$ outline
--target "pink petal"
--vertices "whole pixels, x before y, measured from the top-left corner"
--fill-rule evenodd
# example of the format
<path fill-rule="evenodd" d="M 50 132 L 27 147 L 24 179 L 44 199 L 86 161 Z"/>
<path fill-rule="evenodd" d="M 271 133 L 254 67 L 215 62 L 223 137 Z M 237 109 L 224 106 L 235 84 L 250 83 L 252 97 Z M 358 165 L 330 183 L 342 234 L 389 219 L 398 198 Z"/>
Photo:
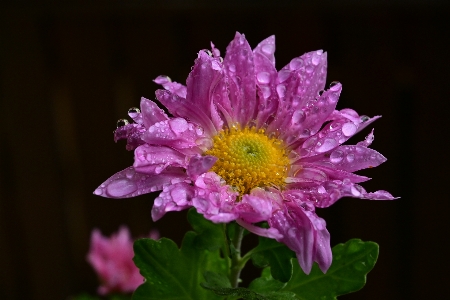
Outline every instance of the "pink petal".
<path fill-rule="evenodd" d="M 279 240 L 283 238 L 283 236 L 277 229 L 273 228 L 267 228 L 269 229 L 259 227 L 246 222 L 245 221 L 241 219 L 237 219 L 236 222 L 241 226 L 251 232 L 260 236 Z"/>
<path fill-rule="evenodd" d="M 162 75 L 157 77 L 154 81 L 155 83 L 160 84 L 167 90 L 174 94 L 175 94 L 183 98 L 186 98 L 187 90 L 186 86 L 176 82 L 172 82 L 170 78 L 167 76 Z"/>
<path fill-rule="evenodd" d="M 273 210 L 272 203 L 270 199 L 268 199 L 246 194 L 242 198 L 242 199 L 235 207 L 235 211 L 239 213 L 240 218 L 249 223 L 255 223 L 268 220 L 271 215 Z"/>
<path fill-rule="evenodd" d="M 163 110 L 158 107 L 154 102 L 143 97 L 142 96 L 140 105 L 141 109 L 141 113 L 145 127 L 148 128 L 154 124 L 158 122 L 164 121 L 169 119 Z"/>
<path fill-rule="evenodd" d="M 328 165 L 337 169 L 352 172 L 363 169 L 375 167 L 388 160 L 382 155 L 378 152 L 372 149 L 361 146 L 341 146 L 336 148 L 332 153 L 331 151 L 329 158 L 325 157 L 320 161 L 327 162 L 332 162 Z"/>
<path fill-rule="evenodd" d="M 253 58 L 253 53 L 247 41 L 243 35 L 236 33 L 234 40 L 228 45 L 224 61 L 224 69 L 229 81 L 229 95 L 233 108 L 230 114 L 235 121 L 239 122 L 242 127 L 246 126 L 248 122 L 255 118 L 257 106 L 256 99 L 255 72 Z"/>
<path fill-rule="evenodd" d="M 276 240 L 285 244 L 297 254 L 297 258 L 301 267 L 306 274 L 310 273 L 312 267 L 314 254 L 314 229 L 309 219 L 301 209 L 294 204 L 283 206 L 282 210 L 276 211 L 268 221 L 271 228 L 277 229 L 284 237 Z"/>
<path fill-rule="evenodd" d="M 160 194 L 155 200 L 152 210 L 152 218 L 154 222 L 158 220 L 165 215 L 166 212 L 173 211 L 179 211 L 183 210 L 192 206 L 191 202 L 194 195 L 194 187 L 187 183 L 183 182 L 179 182 L 168 186 L 165 186 L 163 190 Z"/>
<path fill-rule="evenodd" d="M 257 127 L 261 127 L 266 122 L 270 115 L 274 114 L 278 107 L 278 96 L 276 90 L 276 86 L 277 72 L 274 63 L 275 62 L 272 50 L 274 51 L 275 48 L 273 35 L 259 44 L 254 51 L 254 62 L 255 66 L 256 82 L 258 89 L 257 93 L 258 107 L 258 114 L 256 118 L 257 123 Z"/>
<path fill-rule="evenodd" d="M 197 110 L 201 110 L 212 122 L 211 117 L 214 116 L 215 128 L 217 131 L 221 129 L 220 119 L 217 119 L 217 112 L 212 104 L 213 89 L 223 76 L 223 67 L 221 61 L 217 58 L 212 57 L 204 51 L 200 51 L 194 66 L 187 80 L 188 93 L 186 99 L 187 103 L 189 103 Z M 197 124 L 204 125 L 204 117 L 197 119 L 197 118 L 191 120 L 195 122 L 203 122 Z M 216 130 L 211 132 L 211 134 L 215 134 Z"/>
<path fill-rule="evenodd" d="M 181 117 L 189 120 L 201 126 L 206 132 L 210 137 L 216 133 L 216 129 L 213 124 L 210 116 L 207 115 L 209 107 L 195 105 L 177 95 L 165 90 L 157 90 L 155 93 L 158 100 L 168 109 L 170 113 L 176 117 Z"/>
<path fill-rule="evenodd" d="M 182 118 L 172 118 L 172 119 L 156 123 L 148 128 L 147 132 L 143 133 L 142 139 L 147 143 L 153 145 L 158 145 L 171 147 L 177 149 L 192 148 L 197 147 L 196 140 L 199 138 L 204 136 L 202 128 L 188 122 Z"/>
<path fill-rule="evenodd" d="M 258 54 L 261 55 L 267 59 L 274 68 L 275 68 L 275 55 L 274 57 L 275 49 L 275 37 L 276 36 L 272 35 L 259 43 L 255 49 L 253 51 L 254 55 Z"/>
<path fill-rule="evenodd" d="M 129 198 L 163 189 L 163 185 L 170 184 L 172 180 L 180 180 L 185 179 L 186 175 L 181 168 L 169 168 L 160 174 L 156 175 L 149 175 L 136 172 L 132 166 L 113 175 L 95 190 L 93 194 L 109 198 Z"/>
<path fill-rule="evenodd" d="M 141 173 L 150 174 L 159 174 L 169 166 L 180 167 L 186 167 L 185 156 L 174 149 L 162 146 L 151 146 L 147 144 L 143 145 L 138 147 L 135 151 L 135 158 L 133 166 L 136 171 Z"/>
<path fill-rule="evenodd" d="M 190 158 L 188 167 L 187 168 L 187 173 L 189 177 L 193 180 L 196 180 L 198 176 L 209 171 L 214 164 L 217 160 L 217 157 L 211 156 L 203 156 L 197 155 Z"/>
<path fill-rule="evenodd" d="M 278 72 L 276 91 L 280 100 L 280 105 L 274 121 L 269 127 L 269 131 L 274 131 L 278 129 L 283 133 L 285 128 L 289 128 L 291 120 L 295 122 L 292 124 L 297 126 L 304 121 L 304 116 L 298 114 L 294 117 L 295 112 L 310 105 L 312 106 L 314 102 L 319 96 L 318 92 L 324 88 L 325 84 L 327 64 L 327 54 L 320 51 L 306 53 L 300 57 L 295 58 L 286 66 Z M 301 126 L 303 130 L 307 129 L 312 131 L 312 128 Z M 327 113 L 331 115 L 331 111 Z"/>

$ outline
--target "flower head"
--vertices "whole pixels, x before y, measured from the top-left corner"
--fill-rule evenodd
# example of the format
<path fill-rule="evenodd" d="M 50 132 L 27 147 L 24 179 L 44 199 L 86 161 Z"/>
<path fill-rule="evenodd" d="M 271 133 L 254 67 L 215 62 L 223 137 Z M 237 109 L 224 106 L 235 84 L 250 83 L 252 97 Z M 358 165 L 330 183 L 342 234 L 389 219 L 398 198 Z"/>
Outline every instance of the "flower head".
<path fill-rule="evenodd" d="M 144 279 L 140 274 L 138 268 L 134 265 L 133 258 L 134 254 L 133 249 L 133 241 L 127 228 L 121 226 L 117 234 L 113 234 L 110 238 L 104 237 L 98 229 L 92 231 L 90 248 L 87 259 L 98 275 L 101 281 L 101 285 L 98 289 L 99 295 L 104 295 L 115 292 L 122 293 L 132 293 L 137 287 L 143 283 Z M 158 238 L 159 234 L 155 231 L 150 234 L 150 238 Z"/>
<path fill-rule="evenodd" d="M 344 142 L 377 119 L 359 115 L 352 109 L 335 110 L 343 86 L 335 81 L 325 90 L 327 54 L 320 50 L 307 53 L 291 60 L 289 64 L 277 72 L 275 68 L 275 37 L 269 37 L 252 50 L 243 35 L 237 33 L 222 60 L 219 50 L 212 45 L 212 51 L 204 50 L 200 51 L 185 86 L 171 81 L 167 76 L 160 76 L 154 81 L 165 88 L 156 92 L 156 97 L 168 110 L 172 116 L 167 116 L 153 101 L 142 98 L 140 111 L 134 107 L 128 115 L 135 121 L 131 124 L 120 124 L 115 133 L 115 139 L 127 139 L 127 149 L 134 150 L 134 165 L 114 175 L 102 184 L 94 193 L 105 197 L 116 198 L 132 197 L 154 191 L 163 190 L 155 200 L 151 215 L 155 221 L 166 213 L 193 207 L 206 218 L 214 222 L 229 222 L 234 220 L 247 229 L 259 235 L 277 239 L 296 252 L 299 263 L 305 272 L 309 274 L 314 260 L 325 273 L 331 263 L 330 238 L 323 219 L 316 215 L 315 208 L 329 206 L 344 196 L 375 200 L 389 200 L 394 199 L 386 190 L 368 194 L 358 183 L 370 179 L 353 173 L 361 169 L 375 167 L 387 160 L 381 154 L 369 148 L 373 138 L 373 130 L 365 140 L 356 145 L 342 146 Z M 269 225 L 268 230 L 254 224 L 265 220 Z"/>

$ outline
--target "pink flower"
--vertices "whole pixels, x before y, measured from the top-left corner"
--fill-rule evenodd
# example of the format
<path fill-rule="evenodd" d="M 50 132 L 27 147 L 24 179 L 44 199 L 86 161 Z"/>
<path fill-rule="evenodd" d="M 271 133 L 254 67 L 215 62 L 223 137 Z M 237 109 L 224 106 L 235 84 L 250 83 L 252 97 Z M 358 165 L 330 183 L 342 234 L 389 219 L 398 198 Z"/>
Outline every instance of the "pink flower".
<path fill-rule="evenodd" d="M 91 237 L 91 244 L 87 259 L 98 275 L 101 281 L 101 285 L 98 289 L 99 295 L 104 295 L 115 292 L 122 293 L 132 293 L 137 287 L 143 283 L 144 279 L 140 274 L 138 268 L 134 265 L 133 258 L 134 254 L 133 249 L 133 241 L 127 228 L 122 226 L 117 234 L 113 234 L 110 238 L 104 237 L 98 229 L 93 230 Z M 159 238 L 159 234 L 155 231 L 151 231 L 150 238 Z"/>
<path fill-rule="evenodd" d="M 115 133 L 115 140 L 127 138 L 127 149 L 134 150 L 134 165 L 114 175 L 93 192 L 104 197 L 117 198 L 131 197 L 159 190 L 163 191 L 155 200 L 152 212 L 153 219 L 158 220 L 167 212 L 194 207 L 208 219 L 214 222 L 229 222 L 234 220 L 247 229 L 257 234 L 279 240 L 296 252 L 299 263 L 306 273 L 310 272 L 313 262 L 317 262 L 324 273 L 329 268 L 332 259 L 329 234 L 324 220 L 316 215 L 314 207 L 327 207 L 344 196 L 375 200 L 391 200 L 395 198 L 386 191 L 368 193 L 358 184 L 370 178 L 352 173 L 361 169 L 375 167 L 387 160 L 377 151 L 368 148 L 373 140 L 373 132 L 356 145 L 342 146 L 344 142 L 380 117 L 361 116 L 351 109 L 335 110 L 343 85 L 333 81 L 325 91 L 327 54 L 320 50 L 307 53 L 291 60 L 289 64 L 277 72 L 275 68 L 275 37 L 269 37 L 252 50 L 243 35 L 237 33 L 222 60 L 219 50 L 212 45 L 212 52 L 206 50 L 200 51 L 185 86 L 171 81 L 167 76 L 160 76 L 154 81 L 165 88 L 156 92 L 156 97 L 173 116 L 167 116 L 153 101 L 142 98 L 140 111 L 135 107 L 128 112 L 134 123 L 120 125 Z M 270 229 L 264 229 L 254 224 L 263 221 L 268 222 Z"/>

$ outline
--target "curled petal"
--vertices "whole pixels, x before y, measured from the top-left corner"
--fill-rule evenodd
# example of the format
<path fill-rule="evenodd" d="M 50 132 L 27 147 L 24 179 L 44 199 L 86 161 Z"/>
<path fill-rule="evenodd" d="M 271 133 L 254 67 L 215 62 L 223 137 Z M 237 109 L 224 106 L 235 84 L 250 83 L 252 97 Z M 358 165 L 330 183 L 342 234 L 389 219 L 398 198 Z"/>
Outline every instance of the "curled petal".
<path fill-rule="evenodd" d="M 259 227 L 248 223 L 245 221 L 241 219 L 237 219 L 236 222 L 244 228 L 251 232 L 260 236 L 279 240 L 283 238 L 283 235 L 275 228 L 267 228 L 269 229 Z"/>
<path fill-rule="evenodd" d="M 159 174 L 169 166 L 180 167 L 186 167 L 185 156 L 179 152 L 171 148 L 162 146 L 151 146 L 147 144 L 144 144 L 135 149 L 135 158 L 133 166 L 136 171 L 141 173 L 150 174 Z"/>
<path fill-rule="evenodd" d="M 179 182 L 168 186 L 165 186 L 163 190 L 160 194 L 155 200 L 152 210 L 152 217 L 153 221 L 159 220 L 166 212 L 173 211 L 178 211 L 183 210 L 192 206 L 191 202 L 194 195 L 194 190 L 193 186 L 184 182 Z"/>
<path fill-rule="evenodd" d="M 211 171 L 203 174 L 196 179 L 195 184 L 195 196 L 192 202 L 194 207 L 196 208 L 199 213 L 203 214 L 205 218 L 217 223 L 222 222 L 229 222 L 236 219 L 238 215 L 234 210 L 235 200 L 238 193 L 231 191 L 228 185 L 223 185 L 219 176 Z"/>
<path fill-rule="evenodd" d="M 272 213 L 273 208 L 272 203 L 269 199 L 258 197 L 251 195 L 244 195 L 241 201 L 236 205 L 235 209 L 239 214 L 240 218 L 244 220 L 249 223 L 255 223 L 268 220 Z"/>
<path fill-rule="evenodd" d="M 155 83 L 160 84 L 167 90 L 174 94 L 175 94 L 183 98 L 186 98 L 187 90 L 186 86 L 176 82 L 172 82 L 170 78 L 167 76 L 162 75 L 157 77 L 154 81 Z"/>

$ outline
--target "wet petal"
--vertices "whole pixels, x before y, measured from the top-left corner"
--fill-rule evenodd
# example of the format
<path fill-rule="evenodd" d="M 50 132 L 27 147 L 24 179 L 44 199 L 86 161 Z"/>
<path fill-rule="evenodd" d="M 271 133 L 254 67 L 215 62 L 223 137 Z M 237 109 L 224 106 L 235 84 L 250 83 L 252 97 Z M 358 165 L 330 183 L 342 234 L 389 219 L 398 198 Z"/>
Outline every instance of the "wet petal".
<path fill-rule="evenodd" d="M 283 235 L 275 228 L 267 228 L 269 229 L 259 227 L 246 222 L 245 221 L 241 219 L 237 219 L 236 222 L 241 226 L 251 232 L 260 236 L 261 236 L 278 240 L 283 238 Z"/>
<path fill-rule="evenodd" d="M 178 167 L 186 167 L 185 159 L 185 155 L 173 149 L 168 147 L 158 146 L 151 146 L 146 144 L 139 147 L 135 149 L 135 158 L 133 166 L 136 171 L 141 173 L 150 174 L 159 174 L 169 166 Z"/>
<path fill-rule="evenodd" d="M 140 105 L 141 109 L 141 113 L 145 127 L 147 128 L 158 122 L 159 122 L 170 119 L 168 117 L 163 110 L 158 107 L 154 102 L 143 97 L 142 96 Z"/>
<path fill-rule="evenodd" d="M 256 48 L 252 51 L 256 57 L 257 54 L 261 55 L 267 59 L 274 68 L 275 66 L 275 55 L 274 57 L 275 49 L 275 37 L 276 36 L 272 35 L 259 43 Z"/>
<path fill-rule="evenodd" d="M 375 167 L 388 160 L 382 155 L 378 152 L 372 149 L 362 146 L 357 145 L 355 146 L 342 146 L 338 147 L 332 152 L 330 154 L 329 158 L 325 157 L 320 161 L 332 162 L 328 165 L 335 168 L 346 171 L 351 172 L 357 171 L 362 169 Z"/>
<path fill-rule="evenodd" d="M 177 95 L 165 90 L 157 90 L 155 93 L 158 100 L 168 109 L 170 113 L 176 117 L 181 117 L 189 120 L 201 126 L 209 136 L 215 135 L 216 131 L 214 125 L 211 120 L 211 117 L 206 114 L 204 107 L 194 105 L 186 100 L 182 98 Z"/>
<path fill-rule="evenodd" d="M 176 82 L 172 82 L 170 78 L 167 76 L 162 75 L 157 77 L 154 81 L 156 83 L 161 85 L 167 90 L 183 98 L 186 98 L 187 90 L 186 86 Z"/>
<path fill-rule="evenodd" d="M 192 148 L 197 146 L 196 140 L 204 136 L 202 128 L 188 122 L 182 118 L 172 118 L 172 119 L 156 123 L 148 128 L 148 130 L 143 134 L 142 139 L 147 143 L 153 145 L 159 145 L 171 147 L 177 149 Z"/>
<path fill-rule="evenodd" d="M 236 33 L 234 40 L 228 45 L 224 61 L 224 69 L 229 81 L 229 95 L 233 108 L 230 114 L 235 121 L 239 122 L 242 127 L 245 127 L 251 120 L 255 118 L 257 106 L 256 97 L 255 72 L 253 58 L 253 53 L 247 41 L 243 35 Z"/>
<path fill-rule="evenodd" d="M 107 180 L 94 191 L 95 195 L 111 198 L 129 198 L 163 189 L 164 185 L 170 184 L 172 180 L 184 179 L 186 175 L 181 168 L 169 168 L 160 174 L 156 175 L 150 175 L 136 172 L 132 166 L 115 174 Z"/>
<path fill-rule="evenodd" d="M 197 155 L 190 158 L 188 167 L 187 168 L 187 173 L 190 178 L 194 180 L 196 180 L 198 176 L 209 171 L 214 164 L 217 160 L 217 157 L 211 156 L 210 155 L 204 156 Z"/>
<path fill-rule="evenodd" d="M 156 221 L 163 217 L 166 212 L 173 211 L 179 211 L 183 210 L 192 206 L 191 201 L 194 195 L 194 190 L 193 186 L 187 183 L 183 182 L 179 182 L 168 186 L 165 186 L 163 190 L 160 194 L 155 200 L 152 210 L 152 217 L 153 221 Z"/>
<path fill-rule="evenodd" d="M 255 195 L 247 195 L 249 194 L 243 196 L 241 201 L 237 204 L 235 209 L 239 214 L 240 218 L 244 220 L 249 223 L 255 223 L 268 220 L 272 213 L 272 203 L 269 199 L 253 196 Z"/>

